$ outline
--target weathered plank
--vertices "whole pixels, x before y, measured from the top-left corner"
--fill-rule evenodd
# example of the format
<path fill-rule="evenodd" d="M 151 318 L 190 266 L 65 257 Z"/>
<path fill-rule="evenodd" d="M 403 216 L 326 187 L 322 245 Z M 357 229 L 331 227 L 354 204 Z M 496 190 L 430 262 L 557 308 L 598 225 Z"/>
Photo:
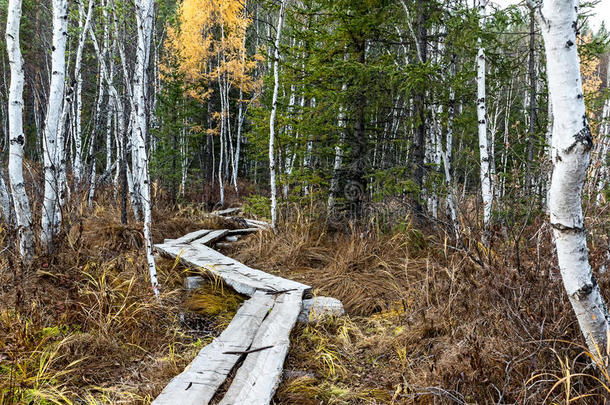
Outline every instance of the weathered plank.
<path fill-rule="evenodd" d="M 171 240 L 165 240 L 164 243 L 181 244 L 187 244 L 206 235 L 212 231 L 210 230 L 203 229 L 201 230 L 195 231 L 185 235 L 177 239 Z"/>
<path fill-rule="evenodd" d="M 262 292 L 258 292 L 242 305 L 229 325 L 220 336 L 203 348 L 187 368 L 170 382 L 152 404 L 157 405 L 195 405 L 208 404 L 218 389 L 236 364 L 241 356 L 233 354 L 225 354 L 225 352 L 242 352 L 247 350 L 250 346 L 265 317 L 274 305 L 274 298 Z"/>
<path fill-rule="evenodd" d="M 230 235 L 239 235 L 267 228 L 268 224 L 261 221 L 248 222 L 249 230 L 201 230 L 155 246 L 156 250 L 163 254 L 176 257 L 189 266 L 202 268 L 221 279 L 240 293 L 252 296 L 239 310 L 227 329 L 216 339 L 202 350 L 185 371 L 173 379 L 153 403 L 157 405 L 177 404 L 182 405 L 208 404 L 240 358 L 245 358 L 228 390 L 219 405 L 269 405 L 281 378 L 284 361 L 288 351 L 290 333 L 300 314 L 305 320 L 311 312 L 314 316 L 330 310 L 324 298 L 308 302 L 308 310 L 303 310 L 303 298 L 311 296 L 311 288 L 306 285 L 253 269 L 206 246 Z M 186 288 L 202 281 L 197 277 L 190 277 L 185 284 Z M 337 300 L 332 309 L 338 313 L 343 308 Z M 190 283 L 196 278 L 197 283 Z"/>
<path fill-rule="evenodd" d="M 215 230 L 211 231 L 205 235 L 202 238 L 198 238 L 190 243 L 194 246 L 201 244 L 202 245 L 208 245 L 212 243 L 221 239 L 227 235 L 229 231 L 225 229 L 223 230 Z"/>
<path fill-rule="evenodd" d="M 301 310 L 302 304 L 302 297 L 297 293 L 288 293 L 279 295 L 271 312 L 261 325 L 252 343 L 252 349 L 267 347 L 267 349 L 248 354 L 242 365 L 238 370 L 228 391 L 218 405 L 268 405 L 273 397 L 281 378 L 284 361 L 288 351 L 290 342 L 289 337 L 292 329 Z"/>
<path fill-rule="evenodd" d="M 179 244 L 171 243 L 154 245 L 157 251 L 175 258 L 179 256 L 181 261 L 188 266 L 202 268 L 223 279 L 225 283 L 240 293 L 252 296 L 256 290 L 271 291 L 299 290 L 303 296 L 311 296 L 311 287 L 297 282 L 272 275 L 259 270 L 253 269 L 202 244 Z"/>
<path fill-rule="evenodd" d="M 237 214 L 241 212 L 243 208 L 239 207 L 234 207 L 236 208 L 229 208 L 221 210 L 214 211 L 210 214 L 214 215 L 223 216 L 228 216 L 233 214 Z"/>
<path fill-rule="evenodd" d="M 267 222 L 249 219 L 245 219 L 245 223 L 250 227 L 255 227 L 261 229 L 267 229 L 271 228 L 271 224 Z"/>
<path fill-rule="evenodd" d="M 328 317 L 335 317 L 342 316 L 345 312 L 341 301 L 335 298 L 318 296 L 310 299 L 303 300 L 303 307 L 301 313 L 299 314 L 298 321 L 302 323 L 315 322 L 322 320 Z"/>
<path fill-rule="evenodd" d="M 229 230 L 228 235 L 242 235 L 259 232 L 260 230 L 261 229 L 257 227 L 253 227 L 251 228 L 237 229 L 233 230 Z"/>
<path fill-rule="evenodd" d="M 271 225 L 269 222 L 258 220 L 253 219 L 245 218 L 245 221 L 251 223 L 260 225 L 270 227 Z"/>

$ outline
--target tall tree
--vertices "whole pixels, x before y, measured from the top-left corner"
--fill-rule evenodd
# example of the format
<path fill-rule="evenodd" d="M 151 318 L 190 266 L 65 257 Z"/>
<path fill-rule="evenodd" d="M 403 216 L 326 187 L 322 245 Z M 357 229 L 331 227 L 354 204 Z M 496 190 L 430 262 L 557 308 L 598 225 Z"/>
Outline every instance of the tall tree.
<path fill-rule="evenodd" d="M 486 59 L 485 50 L 480 37 L 477 40 L 478 47 L 477 60 L 477 108 L 478 130 L 480 168 L 481 196 L 482 194 L 484 218 L 483 220 L 486 231 L 491 220 L 492 207 L 493 201 L 493 182 L 491 170 L 491 159 L 490 146 L 493 147 L 493 142 L 489 142 L 488 135 L 486 89 Z M 486 19 L 486 12 L 487 0 L 479 0 L 479 16 L 481 29 L 485 29 Z"/>
<path fill-rule="evenodd" d="M 147 111 L 146 94 L 148 83 L 147 69 L 149 60 L 154 12 L 154 0 L 136 0 L 137 40 L 137 51 L 133 79 L 134 115 L 132 142 L 132 147 L 134 186 L 142 206 L 143 222 L 143 231 L 146 248 L 146 253 L 151 283 L 155 295 L 159 295 L 158 282 L 155 261 L 152 251 L 152 244 L 151 227 L 152 221 L 149 165 L 146 144 L 148 129 L 149 112 Z"/>
<path fill-rule="evenodd" d="M 61 183 L 62 176 L 60 175 L 64 150 L 63 142 L 59 144 L 62 138 L 59 134 L 63 115 L 62 106 L 64 98 L 66 65 L 65 61 L 68 21 L 68 0 L 53 0 L 53 34 L 51 59 L 51 79 L 47 107 L 43 143 L 43 151 L 45 179 L 41 240 L 50 253 L 52 249 L 53 238 L 59 231 L 61 224 L 61 213 L 60 198 L 65 189 Z"/>
<path fill-rule="evenodd" d="M 276 27 L 276 36 L 274 46 L 273 71 L 274 82 L 272 100 L 272 106 L 269 125 L 270 129 L 269 138 L 269 162 L 270 176 L 271 198 L 271 205 L 272 227 L 275 229 L 277 225 L 277 195 L 276 176 L 275 141 L 275 121 L 277 113 L 277 108 L 279 85 L 279 74 L 280 44 L 285 11 L 285 0 L 281 0 L 280 10 Z"/>
<path fill-rule="evenodd" d="M 23 177 L 23 155 L 25 140 L 23 129 L 23 95 L 24 79 L 23 60 L 20 47 L 20 26 L 22 6 L 22 0 L 9 0 L 6 33 L 6 40 L 11 76 L 8 109 L 9 133 L 9 161 L 8 165 L 10 184 L 18 229 L 19 249 L 23 262 L 27 264 L 32 260 L 34 253 L 34 239 L 32 229 L 32 220 L 30 206 Z"/>
<path fill-rule="evenodd" d="M 558 260 L 564 285 L 591 354 L 603 357 L 607 357 L 608 332 L 610 328 L 608 311 L 588 259 L 587 239 L 581 197 L 584 182 L 586 178 L 593 141 L 586 114 L 577 43 L 578 26 L 577 17 L 578 6 L 576 0 L 543 0 L 542 8 L 538 8 L 538 20 L 545 46 L 548 82 L 554 114 L 552 145 L 553 170 L 550 192 L 550 222 L 553 227 Z"/>

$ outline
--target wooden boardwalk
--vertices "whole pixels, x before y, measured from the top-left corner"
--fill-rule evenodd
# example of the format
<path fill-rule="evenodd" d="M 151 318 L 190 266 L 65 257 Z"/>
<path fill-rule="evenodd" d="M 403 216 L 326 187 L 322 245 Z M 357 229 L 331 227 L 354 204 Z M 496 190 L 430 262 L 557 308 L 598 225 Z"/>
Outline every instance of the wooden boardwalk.
<path fill-rule="evenodd" d="M 221 335 L 203 349 L 185 370 L 171 381 L 154 401 L 153 405 L 208 405 L 234 369 L 234 376 L 225 394 L 217 403 L 223 405 L 269 405 L 281 378 L 285 358 L 288 352 L 290 333 L 303 309 L 303 299 L 311 297 L 311 287 L 251 268 L 212 249 L 209 245 L 239 235 L 258 231 L 268 225 L 262 221 L 244 220 L 248 228 L 237 230 L 199 230 L 174 240 L 168 240 L 154 247 L 159 253 L 179 259 L 188 266 L 204 269 L 212 277 L 218 277 L 238 292 L 250 297 L 239 309 L 230 324 Z"/>

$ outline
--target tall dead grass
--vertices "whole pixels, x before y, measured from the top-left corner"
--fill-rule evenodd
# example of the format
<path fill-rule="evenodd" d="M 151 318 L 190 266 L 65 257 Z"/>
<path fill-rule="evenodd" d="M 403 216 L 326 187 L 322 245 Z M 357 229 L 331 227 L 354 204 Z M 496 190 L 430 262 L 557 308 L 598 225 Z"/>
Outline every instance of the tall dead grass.
<path fill-rule="evenodd" d="M 161 298 L 155 298 L 151 291 L 143 245 L 141 225 L 132 223 L 122 226 L 118 207 L 110 193 L 100 197 L 93 210 L 87 209 L 85 199 L 72 198 L 79 202 L 70 207 L 66 216 L 69 229 L 60 236 L 52 258 L 38 257 L 30 268 L 20 268 L 10 239 L 6 233 L 0 233 L 3 252 L 0 259 L 0 404 L 149 403 L 173 376 L 180 372 L 197 351 L 222 329 L 226 318 L 231 318 L 237 305 L 221 306 L 215 314 L 201 313 L 200 308 L 210 302 L 236 301 L 234 294 L 208 287 L 187 299 L 200 304 L 198 308 L 189 304 L 181 289 L 183 277 L 189 271 L 172 260 L 158 259 L 158 271 L 162 289 Z M 216 220 L 204 221 L 199 209 L 184 208 L 177 211 L 161 208 L 155 211 L 154 237 L 156 242 L 180 236 L 190 231 L 207 226 L 214 227 Z"/>
<path fill-rule="evenodd" d="M 330 232 L 324 220 L 301 213 L 293 216 L 297 221 L 282 224 L 277 235 L 271 232 L 261 233 L 239 243 L 230 254 L 254 267 L 268 269 L 313 286 L 316 294 L 332 296 L 342 300 L 348 313 L 347 317 L 299 327 L 293 334 L 293 344 L 287 363 L 287 378 L 279 389 L 277 404 L 517 403 L 522 404 L 559 403 L 599 403 L 609 382 L 603 369 L 592 368 L 581 347 L 574 344 L 582 339 L 555 265 L 549 230 L 543 218 L 527 223 L 517 252 L 514 241 L 503 237 L 501 229 L 493 236 L 492 249 L 487 251 L 473 239 L 458 245 L 439 228 L 416 229 L 408 219 L 387 234 L 353 229 L 347 234 Z M 604 251 L 604 233 L 591 237 L 591 255 L 595 264 Z M 598 278 L 604 291 L 610 286 L 610 278 L 605 273 Z"/>

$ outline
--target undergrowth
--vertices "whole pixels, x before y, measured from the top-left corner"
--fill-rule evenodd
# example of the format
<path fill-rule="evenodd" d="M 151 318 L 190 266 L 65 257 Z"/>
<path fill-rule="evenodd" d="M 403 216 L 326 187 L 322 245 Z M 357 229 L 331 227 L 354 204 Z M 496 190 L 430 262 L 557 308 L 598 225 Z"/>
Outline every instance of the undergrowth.
<path fill-rule="evenodd" d="M 277 273 L 313 286 L 316 294 L 339 298 L 347 309 L 347 316 L 299 327 L 293 331 L 291 349 L 286 365 L 286 377 L 278 391 L 276 404 L 431 404 L 514 403 L 518 404 L 569 403 L 599 404 L 610 398 L 608 366 L 578 344 L 582 338 L 562 284 L 552 248 L 550 230 L 543 217 L 527 224 L 517 253 L 513 241 L 503 237 L 501 227 L 494 231 L 489 252 L 476 242 L 476 233 L 466 228 L 461 243 L 457 244 L 438 226 L 417 226 L 408 218 L 397 222 L 394 230 L 378 232 L 374 226 L 342 232 L 331 232 L 326 221 L 311 211 L 299 211 L 281 226 L 278 233 L 266 232 L 237 243 L 230 254 L 256 268 L 273 269 Z M 605 233 L 594 233 L 600 224 L 591 223 L 590 254 L 594 268 L 598 268 L 605 257 Z M 599 274 L 602 291 L 607 291 L 610 281 L 608 274 Z"/>
<path fill-rule="evenodd" d="M 70 229 L 60 237 L 52 260 L 39 256 L 30 268 L 20 268 L 8 234 L 2 233 L 3 254 L 0 259 L 0 404 L 90 404 L 149 403 L 173 377 L 183 369 L 199 350 L 221 331 L 232 317 L 242 299 L 217 284 L 209 284 L 187 297 L 182 290 L 182 280 L 187 273 L 196 273 L 197 269 L 186 269 L 174 260 L 159 258 L 157 262 L 162 292 L 159 300 L 153 296 L 150 286 L 140 224 L 121 225 L 118 204 L 112 203 L 110 196 L 104 196 L 92 210 L 86 209 L 84 201 L 65 214 L 70 221 Z M 225 227 L 220 219 L 204 219 L 201 209 L 185 207 L 177 210 L 160 210 L 155 212 L 153 235 L 156 242 L 181 236 L 195 229 Z"/>
<path fill-rule="evenodd" d="M 443 224 L 414 220 L 402 209 L 399 218 L 341 228 L 315 214 L 320 211 L 313 205 L 307 209 L 287 209 L 277 233 L 263 232 L 239 239 L 226 253 L 247 264 L 311 285 L 316 293 L 341 299 L 348 315 L 294 328 L 283 380 L 273 402 L 277 404 L 453 404 L 492 403 L 537 404 L 604 404 L 610 396 L 610 373 L 607 363 L 583 349 L 581 335 L 563 288 L 552 247 L 550 230 L 542 215 L 527 221 L 515 240 L 498 227 L 492 231 L 489 250 L 480 245 L 475 212 L 462 212 L 462 241 L 456 242 Z M 149 403 L 195 354 L 228 324 L 242 300 L 215 280 L 188 297 L 180 289 L 185 274 L 201 274 L 200 270 L 182 268 L 175 260 L 158 258 L 158 273 L 163 289 L 157 301 L 150 290 L 139 224 L 121 225 L 117 205 L 106 195 L 91 211 L 81 203 L 66 213 L 71 228 L 60 237 L 53 260 L 39 256 L 31 268 L 21 268 L 13 250 L 14 235 L 1 231 L 0 282 L 0 404 L 88 404 Z M 192 204 L 155 210 L 153 235 L 156 243 L 202 228 L 236 228 L 241 225 L 231 219 L 205 217 L 203 208 Z M 588 221 L 591 260 L 594 270 L 606 265 L 607 219 L 599 217 Z M 610 286 L 609 274 L 597 274 L 603 292 Z"/>

